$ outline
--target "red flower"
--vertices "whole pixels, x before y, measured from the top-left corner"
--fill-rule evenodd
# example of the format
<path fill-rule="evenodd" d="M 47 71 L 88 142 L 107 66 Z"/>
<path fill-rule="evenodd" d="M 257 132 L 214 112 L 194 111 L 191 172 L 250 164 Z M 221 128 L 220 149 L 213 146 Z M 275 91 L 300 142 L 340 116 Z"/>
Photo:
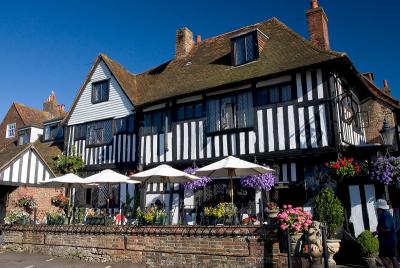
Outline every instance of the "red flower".
<path fill-rule="evenodd" d="M 346 166 L 346 162 L 344 160 L 340 159 L 339 158 L 340 163 L 342 166 Z"/>
<path fill-rule="evenodd" d="M 336 163 L 332 165 L 332 168 L 337 169 L 341 168 L 340 167 L 338 163 Z"/>
<path fill-rule="evenodd" d="M 359 173 L 361 169 L 360 165 L 355 165 L 354 168 L 357 173 Z"/>

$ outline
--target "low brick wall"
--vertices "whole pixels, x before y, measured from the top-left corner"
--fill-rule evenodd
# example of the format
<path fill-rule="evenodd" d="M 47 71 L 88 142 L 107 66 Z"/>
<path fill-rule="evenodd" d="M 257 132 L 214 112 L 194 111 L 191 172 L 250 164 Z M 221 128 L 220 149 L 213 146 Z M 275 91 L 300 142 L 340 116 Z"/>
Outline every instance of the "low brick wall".
<path fill-rule="evenodd" d="M 30 252 L 69 258 L 79 258 L 89 261 L 104 262 L 108 261 L 141 263 L 149 267 L 279 267 L 279 247 L 275 230 L 270 228 L 222 226 L 212 227 L 202 227 L 190 226 L 184 227 L 164 226 L 160 227 L 90 226 L 61 226 L 28 225 L 24 226 L 0 226 L 3 233 L 4 246 L 10 250 L 21 250 Z"/>

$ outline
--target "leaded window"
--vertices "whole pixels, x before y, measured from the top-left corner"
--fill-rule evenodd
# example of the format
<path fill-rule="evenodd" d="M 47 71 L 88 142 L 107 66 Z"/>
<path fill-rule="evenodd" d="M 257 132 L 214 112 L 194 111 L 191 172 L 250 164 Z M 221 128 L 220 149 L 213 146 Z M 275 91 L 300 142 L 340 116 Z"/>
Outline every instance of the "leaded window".
<path fill-rule="evenodd" d="M 291 101 L 295 98 L 294 97 L 293 90 L 290 83 L 285 83 L 281 84 L 270 86 L 264 88 L 260 88 L 256 93 L 257 99 L 257 105 L 260 106 L 268 105 L 273 104 Z"/>
<path fill-rule="evenodd" d="M 161 109 L 159 110 L 152 111 L 144 113 L 143 128 L 143 132 L 145 135 L 150 134 L 154 134 L 161 133 L 165 132 L 169 130 L 170 121 L 170 117 L 167 112 L 166 109 Z"/>
<path fill-rule="evenodd" d="M 16 127 L 16 123 L 10 123 L 12 124 L 8 124 L 7 127 L 6 134 L 6 138 L 11 138 L 15 137 Z"/>
<path fill-rule="evenodd" d="M 192 103 L 182 104 L 177 107 L 177 121 L 182 121 L 196 119 L 200 118 L 203 116 L 203 112 L 202 103 L 200 102 L 194 102 L 196 103 Z"/>
<path fill-rule="evenodd" d="M 233 44 L 233 52 L 234 58 L 233 56 L 235 66 L 243 64 L 250 62 L 254 60 L 258 57 L 258 53 L 256 49 L 256 32 L 252 32 L 238 37 L 237 37 L 232 40 Z"/>
<path fill-rule="evenodd" d="M 232 129 L 237 128 L 244 128 L 253 126 L 253 101 L 251 92 L 247 92 L 239 94 L 211 99 L 207 103 L 207 112 L 208 128 L 209 132 L 213 132 Z"/>
<path fill-rule="evenodd" d="M 105 121 L 94 122 L 89 124 L 88 123 L 87 132 L 87 144 L 90 146 L 103 145 L 110 144 L 112 141 L 113 136 L 112 129 L 112 120 L 107 120 Z"/>
<path fill-rule="evenodd" d="M 93 104 L 102 102 L 107 101 L 108 101 L 109 97 L 109 80 L 103 80 L 105 81 L 96 82 L 92 84 L 92 102 Z"/>

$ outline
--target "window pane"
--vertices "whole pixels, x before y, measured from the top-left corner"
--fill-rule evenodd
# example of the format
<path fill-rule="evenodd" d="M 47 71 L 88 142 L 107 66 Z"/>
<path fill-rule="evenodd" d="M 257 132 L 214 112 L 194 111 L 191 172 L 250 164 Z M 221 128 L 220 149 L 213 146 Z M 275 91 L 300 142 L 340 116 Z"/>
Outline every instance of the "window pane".
<path fill-rule="evenodd" d="M 236 125 L 240 128 L 245 127 L 249 127 L 253 125 L 253 111 L 252 92 L 242 94 L 238 95 L 237 102 L 237 121 L 238 125 Z"/>
<path fill-rule="evenodd" d="M 207 103 L 207 117 L 208 123 L 207 121 L 208 126 L 208 130 L 211 132 L 218 131 L 220 130 L 220 113 L 219 100 L 217 99 L 213 99 L 215 100 L 209 100 Z"/>
<path fill-rule="evenodd" d="M 128 124 L 127 122 L 128 126 L 128 131 L 129 133 L 133 133 L 134 131 L 134 116 L 132 115 L 133 116 L 129 116 L 128 119 Z"/>
<path fill-rule="evenodd" d="M 44 138 L 45 140 L 49 140 L 50 139 L 50 135 L 51 131 L 50 126 L 46 126 L 44 132 Z"/>
<path fill-rule="evenodd" d="M 202 116 L 202 103 L 196 103 L 194 107 L 194 117 L 197 118 L 203 117 Z"/>
<path fill-rule="evenodd" d="M 232 97 L 226 97 L 221 100 L 221 128 L 223 129 L 227 129 L 234 128 L 235 126 L 234 121 L 234 101 Z"/>
<path fill-rule="evenodd" d="M 292 92 L 290 84 L 286 84 L 281 87 L 282 96 L 282 100 L 283 102 L 292 100 Z"/>
<path fill-rule="evenodd" d="M 279 101 L 279 88 L 277 87 L 273 87 L 269 89 L 270 93 L 270 103 L 278 103 Z"/>
<path fill-rule="evenodd" d="M 162 131 L 162 113 L 159 111 L 153 113 L 152 122 L 153 129 L 152 133 L 158 133 Z"/>
<path fill-rule="evenodd" d="M 117 119 L 114 121 L 115 127 L 115 132 L 118 133 L 122 133 L 126 132 L 127 128 L 127 118 L 119 118 L 121 119 Z"/>
<path fill-rule="evenodd" d="M 250 34 L 245 37 L 245 41 L 246 57 L 246 61 L 249 61 L 254 59 L 255 57 L 254 49 L 254 45 L 253 34 Z"/>
<path fill-rule="evenodd" d="M 144 114 L 144 121 L 143 130 L 144 134 L 150 134 L 151 132 L 151 113 L 148 113 Z"/>
<path fill-rule="evenodd" d="M 180 121 L 184 121 L 185 119 L 185 106 L 179 106 L 177 110 L 177 120 Z"/>
<path fill-rule="evenodd" d="M 93 94 L 92 98 L 94 102 L 100 102 L 105 101 L 108 99 L 109 89 L 109 81 L 104 81 L 102 82 L 101 82 L 93 84 Z"/>
<path fill-rule="evenodd" d="M 261 106 L 269 104 L 268 97 L 268 90 L 266 89 L 262 89 L 257 92 L 257 103 L 260 107 Z"/>
<path fill-rule="evenodd" d="M 186 104 L 186 109 L 184 110 L 186 110 L 185 114 L 185 118 L 186 120 L 193 119 L 193 105 L 191 104 L 187 105 Z"/>
<path fill-rule="evenodd" d="M 113 138 L 112 124 L 112 120 L 107 120 L 109 121 L 103 121 L 103 139 L 102 143 L 107 144 L 111 143 Z"/>
<path fill-rule="evenodd" d="M 245 63 L 246 59 L 245 50 L 245 42 L 244 38 L 239 38 L 234 41 L 234 50 L 235 56 L 234 54 L 235 61 L 235 65 L 239 65 Z"/>

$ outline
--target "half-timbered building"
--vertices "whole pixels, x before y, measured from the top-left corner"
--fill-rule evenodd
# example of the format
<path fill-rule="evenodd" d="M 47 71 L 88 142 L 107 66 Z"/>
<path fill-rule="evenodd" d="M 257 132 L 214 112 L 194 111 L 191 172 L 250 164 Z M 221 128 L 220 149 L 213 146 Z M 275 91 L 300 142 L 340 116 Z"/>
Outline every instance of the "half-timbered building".
<path fill-rule="evenodd" d="M 174 58 L 148 71 L 138 74 L 130 73 L 118 63 L 102 53 L 98 56 L 76 97 L 69 113 L 63 122 L 65 126 L 65 153 L 81 155 L 85 163 L 84 176 L 105 168 L 112 168 L 123 173 L 150 168 L 163 162 L 181 169 L 195 165 L 200 166 L 231 155 L 276 168 L 277 182 L 273 195 L 282 203 L 304 204 L 319 188 L 324 163 L 348 148 L 357 148 L 366 146 L 366 112 L 360 108 L 362 103 L 374 97 L 369 81 L 357 70 L 347 55 L 330 49 L 326 14 L 316 1 L 312 1 L 312 6 L 307 12 L 310 40 L 305 39 L 275 18 L 203 40 L 185 27 L 176 31 L 176 52 Z M 204 190 L 196 193 L 185 191 L 179 185 L 147 184 L 145 205 L 149 204 L 160 198 L 172 208 L 191 208 L 203 206 L 211 200 L 224 199 L 227 194 L 227 186 L 220 182 L 215 182 Z M 248 204 L 258 211 L 257 204 L 260 194 L 243 189 L 238 182 L 235 186 L 235 202 Z M 121 185 L 120 198 L 123 203 L 127 193 L 133 194 L 134 186 Z M 368 192 L 368 198 L 375 197 L 375 188 Z M 178 219 L 178 210 L 174 211 L 174 217 Z"/>

